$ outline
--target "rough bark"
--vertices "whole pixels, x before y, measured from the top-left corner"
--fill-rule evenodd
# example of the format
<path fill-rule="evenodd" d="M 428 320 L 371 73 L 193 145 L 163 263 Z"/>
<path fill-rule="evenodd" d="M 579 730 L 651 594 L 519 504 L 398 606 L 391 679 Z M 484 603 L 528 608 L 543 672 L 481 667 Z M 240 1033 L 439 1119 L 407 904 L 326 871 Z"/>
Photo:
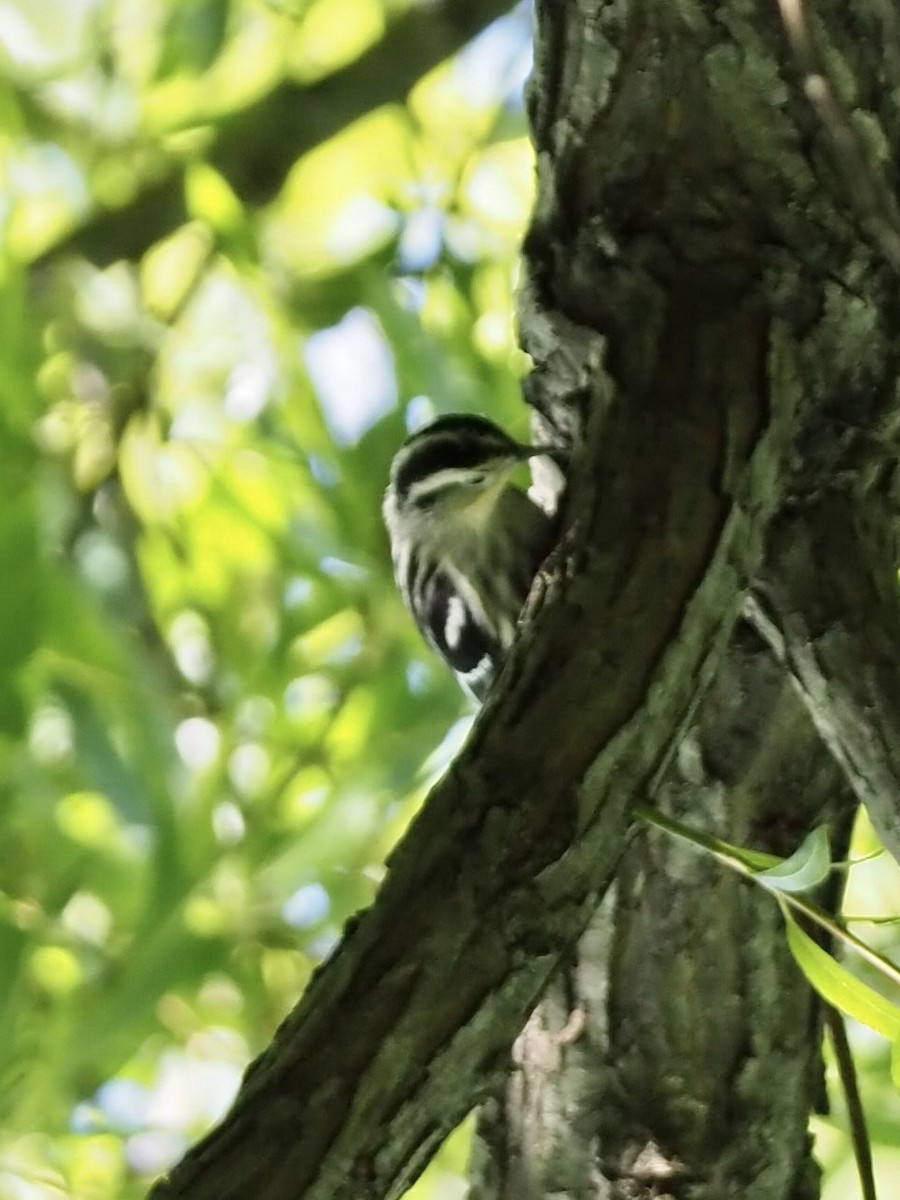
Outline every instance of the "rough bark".
<path fill-rule="evenodd" d="M 664 1194 L 711 1200 L 731 1196 L 767 1200 L 811 1200 L 819 1194 L 819 1174 L 808 1133 L 808 1116 L 822 1101 L 819 1004 L 790 957 L 778 908 L 770 898 L 696 852 L 654 831 L 635 842 L 623 858 L 616 881 L 575 954 L 558 974 L 515 1045 L 509 1082 L 481 1108 L 469 1200 L 537 1200 L 561 1196 L 638 1200 Z M 786 855 L 814 825 L 829 823 L 840 854 L 853 810 L 852 793 L 780 666 L 753 632 L 743 625 L 658 797 L 660 807 L 680 820 L 737 843 Z"/>
<path fill-rule="evenodd" d="M 769 579 L 774 627 L 804 603 L 814 547 L 761 560 L 768 525 L 827 488 L 863 496 L 862 480 L 879 453 L 862 441 L 850 456 L 836 432 L 863 411 L 872 430 L 895 408 L 898 289 L 886 257 L 891 215 L 873 139 L 851 142 L 875 184 L 857 195 L 848 187 L 839 126 L 811 109 L 778 9 L 713 0 L 549 0 L 540 6 L 532 113 L 539 160 L 539 202 L 526 248 L 528 277 L 521 328 L 536 365 L 529 396 L 559 435 L 584 424 L 588 441 L 574 463 L 562 548 L 540 578 L 532 619 L 461 757 L 436 790 L 393 861 L 383 890 L 315 979 L 267 1053 L 251 1068 L 232 1113 L 152 1194 L 156 1197 L 398 1197 L 445 1135 L 502 1071 L 510 1045 L 556 967 L 570 957 L 633 836 L 632 807 L 657 793 L 676 759 L 701 696 L 715 676 L 751 579 Z M 588 1031 L 622 1071 L 620 1088 L 633 1095 L 658 1064 L 650 1119 L 625 1103 L 602 1119 L 605 1151 L 587 1195 L 635 1195 L 609 1190 L 624 1169 L 635 1180 L 661 1166 L 670 1191 L 742 1181 L 743 1195 L 811 1198 L 816 1187 L 803 1131 L 810 1098 L 815 1027 L 808 995 L 792 1002 L 791 1024 L 779 1036 L 776 994 L 799 996 L 783 955 L 769 956 L 776 918 L 734 884 L 699 868 L 669 937 L 699 938 L 696 910 L 720 902 L 709 946 L 671 966 L 693 1000 L 664 1010 L 640 960 L 669 896 L 669 878 L 686 872 L 684 853 L 648 840 L 622 868 L 605 1026 Z M 897 130 L 895 100 L 879 91 L 875 11 L 826 0 L 817 7 L 820 54 L 842 66 L 840 102 L 853 108 L 850 133 Z M 709 1031 L 732 1073 L 731 1112 L 718 1108 L 723 1079 L 694 1071 L 691 1013 L 720 969 L 724 1027 Z M 774 773 L 757 796 L 745 779 L 732 783 L 747 830 L 764 833 Z M 810 612 L 783 632 L 800 686 Z M 813 822 L 831 761 L 813 757 L 807 798 Z M 754 1144 L 715 1151 L 714 1142 L 739 1135 L 753 1119 Z M 768 1084 L 791 1091 L 789 1109 L 775 1109 Z M 842 691 L 861 711 L 867 700 L 846 680 Z M 634 1014 L 623 999 L 634 989 L 648 1009 Z M 874 765 L 867 790 L 887 796 Z M 768 1144 L 780 1117 L 787 1145 Z M 770 1174 L 782 1191 L 755 1191 Z M 791 758 L 782 746 L 766 767 Z M 763 1079 L 781 1054 L 781 1074 Z M 753 924 L 759 936 L 735 942 Z"/>
<path fill-rule="evenodd" d="M 881 492 L 870 489 L 864 497 L 825 493 L 775 523 L 771 533 L 765 569 L 757 581 L 747 610 L 759 629 L 769 640 L 790 672 L 824 742 L 839 761 L 887 848 L 900 860 L 900 595 L 897 586 L 897 557 L 892 514 Z"/>
<path fill-rule="evenodd" d="M 770 421 L 764 394 L 765 329 L 757 297 L 716 281 L 722 307 L 714 314 L 679 291 L 668 311 L 668 332 L 653 346 L 647 388 L 608 408 L 601 403 L 606 378 L 588 340 L 585 370 L 598 422 L 573 484 L 570 507 L 574 523 L 558 565 L 545 578 L 545 599 L 459 761 L 433 794 L 394 860 L 378 899 L 315 980 L 267 1054 L 253 1067 L 230 1117 L 153 1191 L 155 1196 L 343 1197 L 398 1195 L 493 1077 L 549 976 L 582 931 L 620 858 L 630 826 L 629 810 L 659 779 L 703 685 L 712 677 L 729 636 L 747 580 L 758 564 L 762 536 L 784 472 L 793 410 L 788 396 Z"/>
<path fill-rule="evenodd" d="M 508 1048 L 555 967 L 584 928 L 620 857 L 630 828 L 629 810 L 658 780 L 704 681 L 711 677 L 736 617 L 743 586 L 755 566 L 784 460 L 789 421 L 768 426 L 734 474 L 740 504 L 714 486 L 725 472 L 726 425 L 759 430 L 759 398 L 754 388 L 735 384 L 725 404 L 672 403 L 668 391 L 610 409 L 573 491 L 572 510 L 577 517 L 564 560 L 545 580 L 547 602 L 521 642 L 459 760 L 434 792 L 396 855 L 379 896 L 318 975 L 266 1054 L 252 1067 L 231 1115 L 151 1193 L 155 1196 L 349 1197 L 399 1195 L 443 1138 L 502 1068 Z M 723 319 L 753 357 L 760 347 L 753 305 Z M 716 354 L 715 339 L 703 330 L 704 351 Z"/>
<path fill-rule="evenodd" d="M 769 393 L 778 405 L 779 379 L 801 410 L 794 460 L 747 611 L 793 679 L 799 701 L 764 654 L 740 666 L 733 647 L 693 738 L 682 740 L 677 766 L 660 792 L 661 802 L 730 840 L 783 851 L 857 792 L 895 856 L 900 852 L 900 612 L 896 573 L 895 389 L 897 312 L 892 191 L 857 133 L 877 116 L 886 143 L 896 131 L 896 114 L 879 94 L 878 14 L 819 4 L 816 45 L 803 24 L 784 30 L 778 16 L 729 5 L 545 5 L 532 109 L 542 166 L 542 201 L 529 243 L 532 282 L 522 315 L 526 341 L 549 368 L 532 382 L 532 398 L 553 422 L 560 410 L 555 391 L 569 376 L 557 350 L 586 324 L 610 338 L 609 369 L 622 390 L 640 391 L 646 374 L 645 346 L 661 336 L 655 295 L 687 290 L 696 305 L 713 298 L 716 273 L 734 278 L 755 262 L 770 336 Z M 528 1023 L 515 1048 L 510 1082 L 482 1109 L 471 1199 L 672 1195 L 801 1198 L 819 1195 L 806 1124 L 819 1090 L 817 1006 L 789 959 L 772 904 L 673 847 L 647 839 L 628 851 L 595 926 Z M 807 77 L 825 60 L 866 70 L 835 93 L 831 81 Z M 806 109 L 802 85 L 829 101 Z M 847 101 L 867 97 L 874 110 L 849 112 Z"/>

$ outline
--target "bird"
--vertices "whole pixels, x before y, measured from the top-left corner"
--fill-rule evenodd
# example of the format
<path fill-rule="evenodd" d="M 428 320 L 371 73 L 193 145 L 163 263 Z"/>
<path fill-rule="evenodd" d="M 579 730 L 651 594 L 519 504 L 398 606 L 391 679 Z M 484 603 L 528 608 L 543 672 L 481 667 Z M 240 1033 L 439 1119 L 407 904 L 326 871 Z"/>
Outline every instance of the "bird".
<path fill-rule="evenodd" d="M 550 450 L 517 442 L 488 418 L 467 413 L 441 416 L 409 436 L 393 457 L 383 504 L 383 514 L 390 542 L 394 574 L 402 599 L 428 644 L 450 666 L 465 691 L 478 702 L 483 702 L 516 636 L 518 620 L 535 575 L 554 542 L 555 521 L 510 479 L 517 466 Z"/>

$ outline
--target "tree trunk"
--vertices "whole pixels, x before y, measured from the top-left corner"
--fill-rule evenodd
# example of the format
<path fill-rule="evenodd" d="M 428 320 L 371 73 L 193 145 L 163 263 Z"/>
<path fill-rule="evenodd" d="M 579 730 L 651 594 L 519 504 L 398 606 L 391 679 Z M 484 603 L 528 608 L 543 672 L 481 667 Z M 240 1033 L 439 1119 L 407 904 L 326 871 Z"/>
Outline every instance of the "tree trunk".
<path fill-rule="evenodd" d="M 546 1197 L 605 1197 L 621 1200 L 688 1194 L 694 1199 L 811 1200 L 819 1194 L 819 1172 L 812 1158 L 807 1118 L 822 1102 L 820 1005 L 789 955 L 781 917 L 773 899 L 690 848 L 654 831 L 630 847 L 607 897 L 573 959 L 562 969 L 516 1043 L 509 1082 L 480 1111 L 470 1200 L 542 1200 Z M 699 716 L 657 798 L 665 812 L 727 840 L 785 855 L 816 825 L 829 823 L 843 849 L 853 812 L 852 794 L 780 666 L 747 625 L 741 626 Z"/>
<path fill-rule="evenodd" d="M 742 0 L 546 0 L 538 4 L 537 53 L 530 105 L 538 156 L 539 199 L 525 250 L 522 338 L 535 363 L 528 396 L 559 443 L 584 433 L 573 460 L 562 544 L 539 577 L 523 633 L 469 742 L 395 855 L 386 882 L 248 1076 L 231 1114 L 154 1191 L 153 1196 L 323 1200 L 400 1195 L 458 1119 L 498 1082 L 513 1041 L 555 970 L 565 965 L 552 996 L 519 1043 L 520 1070 L 481 1124 L 490 1153 L 475 1189 L 479 1196 L 816 1196 L 805 1122 L 818 1093 L 816 1005 L 787 959 L 774 906 L 658 835 L 635 841 L 635 807 L 652 799 L 727 837 L 789 852 L 809 827 L 846 810 L 837 761 L 896 849 L 897 598 L 884 524 L 892 489 L 889 434 L 896 422 L 900 239 L 888 170 L 900 120 L 876 7 L 821 0 L 812 39 L 799 3 L 750 7 Z M 781 671 L 737 619 L 752 591 L 749 616 L 781 656 Z M 618 869 L 618 885 L 577 953 L 574 949 Z M 872 671 L 853 672 L 858 653 L 873 654 Z M 814 722 L 785 685 L 790 673 Z"/>
<path fill-rule="evenodd" d="M 672 9 L 672 5 L 542 5 L 532 109 L 540 159 L 541 199 L 528 245 L 531 280 L 523 308 L 525 342 L 545 369 L 532 380 L 532 400 L 552 423 L 564 424 L 573 371 L 558 368 L 563 348 L 600 332 L 608 338 L 606 363 L 627 402 L 665 386 L 676 403 L 707 384 L 718 357 L 701 345 L 684 377 L 675 373 L 700 328 L 719 332 L 744 387 L 753 382 L 736 330 L 715 309 L 760 303 L 769 351 L 759 384 L 775 408 L 791 395 L 800 413 L 795 462 L 747 611 L 797 685 L 742 628 L 658 798 L 663 808 L 730 841 L 784 854 L 817 824 L 828 822 L 845 843 L 853 788 L 896 857 L 900 857 L 900 611 L 896 586 L 895 487 L 889 430 L 896 364 L 896 279 L 886 263 L 897 225 L 873 218 L 888 188 L 852 134 L 863 113 L 845 114 L 825 78 L 824 124 L 802 99 L 803 71 L 839 55 L 867 73 L 853 80 L 858 93 L 873 95 L 881 42 L 873 5 L 866 40 L 840 5 L 831 5 L 817 52 L 799 14 L 792 29 L 774 11 L 745 18 L 736 4 Z M 677 1195 L 798 1199 L 819 1195 L 806 1122 L 821 1093 L 818 1004 L 790 960 L 774 904 L 656 834 L 631 847 L 593 927 L 518 1038 L 509 1081 L 481 1111 L 471 1193 L 472 1199 Z M 663 379 L 649 372 L 666 339 Z M 855 235 L 856 222 L 869 228 L 873 247 Z M 847 155 L 862 171 L 851 183 Z"/>

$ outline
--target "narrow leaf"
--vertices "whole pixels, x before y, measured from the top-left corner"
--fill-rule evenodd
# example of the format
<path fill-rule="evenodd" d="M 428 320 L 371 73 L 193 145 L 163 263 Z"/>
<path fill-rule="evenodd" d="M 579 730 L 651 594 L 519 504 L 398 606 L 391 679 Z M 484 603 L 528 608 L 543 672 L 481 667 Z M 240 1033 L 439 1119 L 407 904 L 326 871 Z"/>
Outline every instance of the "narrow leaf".
<path fill-rule="evenodd" d="M 795 960 L 809 982 L 822 998 L 846 1015 L 871 1028 L 893 1042 L 900 1040 L 900 1009 L 852 974 L 804 932 L 782 903 L 782 909 L 786 923 L 788 945 Z"/>
<path fill-rule="evenodd" d="M 891 1063 L 891 1080 L 896 1091 L 900 1094 L 900 1039 L 896 1039 L 892 1044 Z"/>
<path fill-rule="evenodd" d="M 821 883 L 827 878 L 831 868 L 830 846 L 826 826 L 820 826 L 808 835 L 794 853 L 778 864 L 758 872 L 756 878 L 765 886 L 773 890 L 791 893 L 797 893 L 807 891 Z"/>

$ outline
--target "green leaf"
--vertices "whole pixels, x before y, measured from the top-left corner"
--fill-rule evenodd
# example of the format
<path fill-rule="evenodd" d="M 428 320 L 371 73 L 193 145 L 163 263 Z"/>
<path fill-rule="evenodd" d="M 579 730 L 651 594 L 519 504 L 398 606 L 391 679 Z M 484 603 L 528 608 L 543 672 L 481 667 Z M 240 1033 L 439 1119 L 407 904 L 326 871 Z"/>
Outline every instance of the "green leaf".
<path fill-rule="evenodd" d="M 809 982 L 822 998 L 846 1015 L 871 1028 L 896 1044 L 900 1037 L 900 1007 L 892 1003 L 851 973 L 803 931 L 782 903 L 782 909 L 786 923 L 788 945 L 795 960 Z"/>
<path fill-rule="evenodd" d="M 208 163 L 197 161 L 188 165 L 185 176 L 186 205 L 191 216 L 202 221 L 221 234 L 232 234 L 240 228 L 244 219 L 244 212 L 239 199 L 225 178 Z"/>
<path fill-rule="evenodd" d="M 37 575 L 36 517 L 33 494 L 23 489 L 16 495 L 4 494 L 0 506 L 0 559 L 9 567 L 4 573 L 4 583 L 0 593 L 0 730 L 12 736 L 20 736 L 24 730 L 26 718 L 20 689 L 21 673 L 38 642 L 40 605 L 36 583 Z M 0 460 L 0 473 L 11 475 L 5 454 Z M 0 422 L 0 439 L 7 434 Z M 18 448 L 10 452 L 10 459 Z"/>
<path fill-rule="evenodd" d="M 784 861 L 776 856 L 763 851 L 758 851 L 716 839 L 716 847 L 725 854 L 731 856 L 750 870 L 756 875 L 768 869 L 777 867 Z"/>
<path fill-rule="evenodd" d="M 821 825 L 809 834 L 794 853 L 778 864 L 758 872 L 755 877 L 767 887 L 778 892 L 796 893 L 807 891 L 825 881 L 831 869 L 830 849 L 827 828 Z"/>

